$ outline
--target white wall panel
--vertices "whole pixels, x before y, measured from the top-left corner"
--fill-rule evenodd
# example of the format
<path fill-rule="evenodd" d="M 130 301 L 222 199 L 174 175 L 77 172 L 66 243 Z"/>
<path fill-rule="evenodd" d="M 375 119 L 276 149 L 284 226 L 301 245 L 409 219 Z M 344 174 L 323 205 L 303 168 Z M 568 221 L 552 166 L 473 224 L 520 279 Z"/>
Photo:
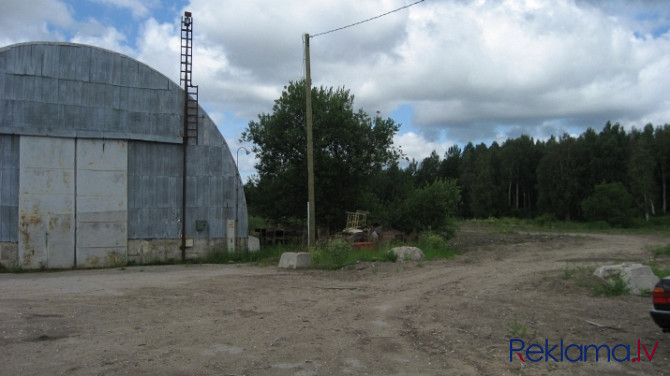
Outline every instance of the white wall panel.
<path fill-rule="evenodd" d="M 19 175 L 19 265 L 26 268 L 67 268 L 74 266 L 74 191 L 75 187 L 74 170 L 74 139 L 22 136 L 20 140 Z"/>
<path fill-rule="evenodd" d="M 109 266 L 125 262 L 127 254 L 127 142 L 119 140 L 103 140 L 79 139 L 76 143 L 76 163 L 77 169 L 76 204 L 76 255 L 77 265 L 86 267 Z"/>

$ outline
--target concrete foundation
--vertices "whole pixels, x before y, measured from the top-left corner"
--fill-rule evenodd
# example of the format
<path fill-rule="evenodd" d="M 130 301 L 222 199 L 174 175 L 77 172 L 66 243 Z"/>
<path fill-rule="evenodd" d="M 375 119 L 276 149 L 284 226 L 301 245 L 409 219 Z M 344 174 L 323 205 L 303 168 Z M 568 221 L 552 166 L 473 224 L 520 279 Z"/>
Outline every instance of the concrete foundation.
<path fill-rule="evenodd" d="M 286 252 L 281 255 L 279 264 L 279 268 L 294 269 L 303 268 L 307 268 L 311 266 L 311 260 L 310 253 L 304 252 Z"/>
<path fill-rule="evenodd" d="M 127 239 L 127 252 L 111 252 L 102 257 L 91 259 L 85 264 L 77 267 L 111 267 L 129 264 L 148 264 L 161 261 L 181 260 L 181 239 Z M 226 239 L 187 239 L 186 259 L 205 257 L 211 252 L 222 251 L 226 250 Z M 0 265 L 7 268 L 19 266 L 19 250 L 18 243 L 12 242 L 0 242 Z M 242 249 L 247 249 L 247 238 L 238 238 L 238 243 Z"/>

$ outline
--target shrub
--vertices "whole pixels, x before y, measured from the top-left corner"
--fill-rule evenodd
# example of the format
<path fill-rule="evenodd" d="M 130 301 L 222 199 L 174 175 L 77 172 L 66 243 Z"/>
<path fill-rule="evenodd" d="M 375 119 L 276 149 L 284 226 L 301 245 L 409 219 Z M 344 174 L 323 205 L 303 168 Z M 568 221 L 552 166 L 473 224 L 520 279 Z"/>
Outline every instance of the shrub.
<path fill-rule="evenodd" d="M 455 250 L 450 249 L 444 235 L 431 232 L 425 232 L 419 237 L 418 246 L 424 254 L 427 260 L 430 260 L 434 258 L 452 258 L 455 254 Z"/>
<path fill-rule="evenodd" d="M 453 218 L 460 200 L 460 189 L 454 179 L 446 180 L 439 179 L 432 183 L 422 188 L 414 189 L 403 203 L 398 212 L 398 217 L 394 222 L 400 229 L 408 233 L 415 230 L 430 230 L 444 232 L 445 236 L 453 236 L 456 229 L 456 222 Z"/>
<path fill-rule="evenodd" d="M 317 268 L 328 269 L 335 269 L 346 265 L 351 251 L 351 245 L 347 242 L 341 239 L 334 239 L 312 250 L 311 255 L 312 266 Z"/>
<path fill-rule="evenodd" d="M 613 226 L 622 227 L 629 227 L 635 214 L 634 203 L 632 196 L 628 193 L 625 187 L 619 182 L 614 183 L 604 183 L 595 186 L 595 190 L 593 194 L 582 201 L 581 205 L 585 218 L 590 221 L 605 221 Z"/>

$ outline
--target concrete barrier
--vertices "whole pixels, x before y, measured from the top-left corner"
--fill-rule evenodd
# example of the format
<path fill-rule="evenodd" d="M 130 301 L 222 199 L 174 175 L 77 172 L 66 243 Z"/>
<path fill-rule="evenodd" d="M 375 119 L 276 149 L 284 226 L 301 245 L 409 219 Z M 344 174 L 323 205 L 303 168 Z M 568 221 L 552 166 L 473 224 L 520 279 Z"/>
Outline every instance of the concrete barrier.
<path fill-rule="evenodd" d="M 292 269 L 303 268 L 307 268 L 311 266 L 311 260 L 310 253 L 306 252 L 286 252 L 281 255 L 279 263 L 279 268 Z"/>

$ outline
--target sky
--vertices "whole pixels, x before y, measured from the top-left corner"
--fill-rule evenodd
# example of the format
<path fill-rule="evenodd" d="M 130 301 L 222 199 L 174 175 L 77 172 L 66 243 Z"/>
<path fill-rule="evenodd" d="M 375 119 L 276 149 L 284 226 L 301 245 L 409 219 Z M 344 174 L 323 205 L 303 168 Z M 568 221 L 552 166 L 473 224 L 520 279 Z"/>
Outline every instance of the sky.
<path fill-rule="evenodd" d="M 244 129 L 262 113 L 270 113 L 285 84 L 305 78 L 303 35 L 309 32 L 312 81 L 315 86 L 348 88 L 355 97 L 355 105 L 369 114 L 392 118 L 402 126 L 394 141 L 410 157 L 420 161 L 434 150 L 442 157 L 450 146 L 484 142 L 488 145 L 525 134 L 541 140 L 567 133 L 577 136 L 590 127 L 599 132 L 608 120 L 628 128 L 670 123 L 670 4 L 665 0 L 425 0 L 414 5 L 417 0 L 4 0 L 0 1 L 0 46 L 29 41 L 61 41 L 89 44 L 120 52 L 151 66 L 179 83 L 180 23 L 185 10 L 193 13 L 193 83 L 199 86 L 199 102 L 216 123 L 234 154 L 246 145 L 238 141 Z M 254 173 L 254 156 L 239 152 L 239 172 L 246 177 Z M 404 9 L 352 27 L 318 35 L 410 5 Z"/>

